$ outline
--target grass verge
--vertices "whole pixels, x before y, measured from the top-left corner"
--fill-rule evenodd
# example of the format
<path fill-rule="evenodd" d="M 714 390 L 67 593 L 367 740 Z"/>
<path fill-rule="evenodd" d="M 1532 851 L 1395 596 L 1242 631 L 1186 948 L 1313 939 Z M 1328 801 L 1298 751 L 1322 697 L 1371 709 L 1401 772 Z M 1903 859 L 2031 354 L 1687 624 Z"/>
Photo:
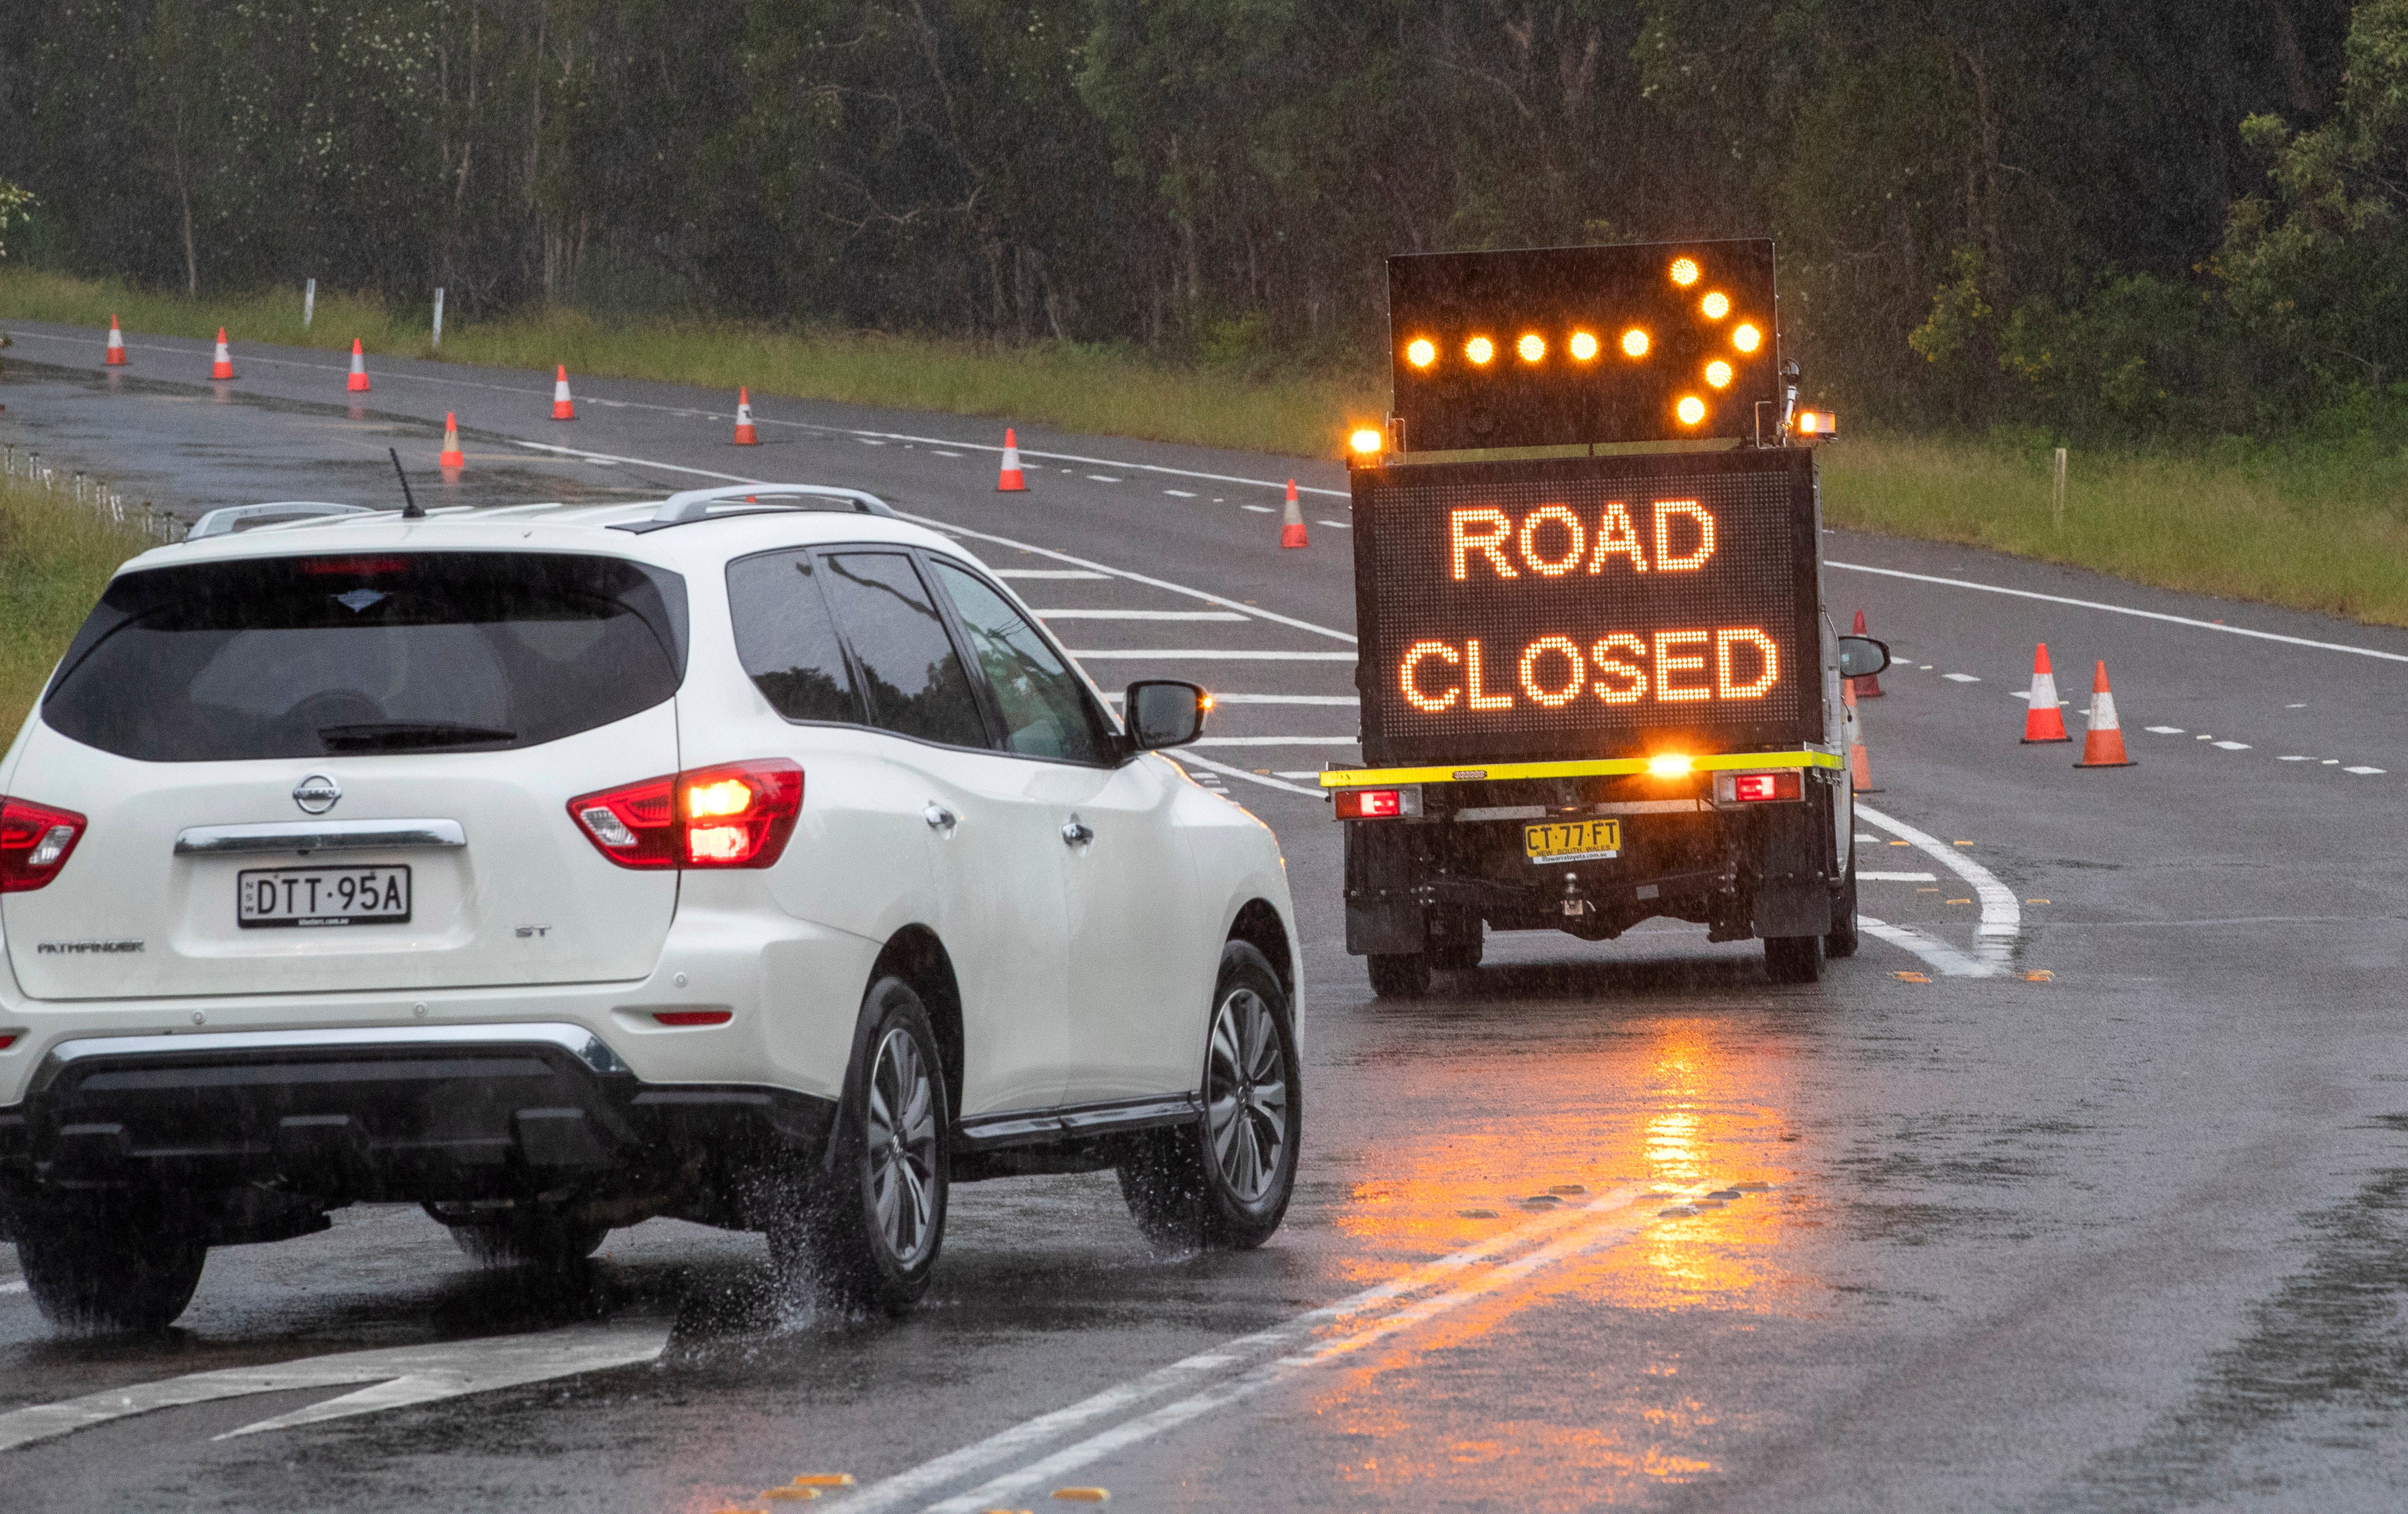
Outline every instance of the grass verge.
<path fill-rule="evenodd" d="M 2044 445 L 1856 435 L 1824 453 L 1827 516 L 1833 525 L 1975 546 L 2103 571 L 2136 582 L 2252 600 L 2386 624 L 2408 625 L 2408 450 L 2377 439 L 2258 450 L 2227 444 L 2199 451 L 2076 452 L 2063 526 L 2052 523 Z M 452 327 L 439 354 L 447 359 L 535 369 L 564 362 L 576 373 L 682 382 L 841 402 L 1049 423 L 1073 431 L 1305 456 L 1332 456 L 1347 421 L 1383 410 L 1383 382 L 1362 375 L 1302 373 L 1257 380 L 1234 368 L 1171 364 L 1130 349 L 1053 344 L 1016 348 L 860 333 L 796 331 L 697 319 L 609 324 L 575 310 L 552 309 Z M 222 323 L 235 338 L 346 350 L 356 335 L 375 352 L 431 356 L 428 331 L 374 298 L 322 292 L 312 330 L 302 332 L 297 291 L 194 300 L 44 272 L 0 269 L 0 315 L 103 325 L 113 310 L 134 330 L 207 338 Z"/>
<path fill-rule="evenodd" d="M 15 736 L 52 669 L 118 564 L 158 543 L 138 528 L 111 521 L 94 507 L 19 478 L 0 476 L 0 749 Z"/>

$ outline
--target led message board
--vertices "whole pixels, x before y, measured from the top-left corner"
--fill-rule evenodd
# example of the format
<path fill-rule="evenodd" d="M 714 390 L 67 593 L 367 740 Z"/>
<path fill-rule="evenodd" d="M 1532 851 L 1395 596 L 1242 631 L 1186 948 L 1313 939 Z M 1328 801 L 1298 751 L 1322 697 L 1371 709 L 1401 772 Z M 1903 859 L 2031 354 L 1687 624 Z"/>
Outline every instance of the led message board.
<path fill-rule="evenodd" d="M 1768 438 L 1778 426 L 1778 370 L 1773 244 L 1767 238 L 1682 243 L 1395 256 L 1387 259 L 1394 413 L 1404 421 L 1403 448 L 1418 451 L 1756 436 L 1758 401 Z"/>
<path fill-rule="evenodd" d="M 1740 449 L 1726 452 L 1359 467 L 1352 474 L 1363 748 L 1371 765 L 1618 756 L 1665 750 L 1699 752 L 1822 740 L 1817 513 L 1813 454 L 1804 449 Z"/>

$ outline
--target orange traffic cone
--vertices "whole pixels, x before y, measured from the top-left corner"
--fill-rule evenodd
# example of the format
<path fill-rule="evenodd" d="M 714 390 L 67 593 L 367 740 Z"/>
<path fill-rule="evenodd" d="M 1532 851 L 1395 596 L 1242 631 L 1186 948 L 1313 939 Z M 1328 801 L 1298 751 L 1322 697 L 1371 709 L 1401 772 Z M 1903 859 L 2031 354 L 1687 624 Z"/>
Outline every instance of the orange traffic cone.
<path fill-rule="evenodd" d="M 1843 679 L 1843 728 L 1847 744 L 1852 793 L 1880 793 L 1871 780 L 1868 752 L 1863 739 L 1862 727 L 1853 679 Z"/>
<path fill-rule="evenodd" d="M 1884 697 L 1885 693 L 1880 687 L 1877 673 L 1851 679 L 1859 699 Z M 1864 609 L 1860 608 L 1855 612 L 1853 634 L 1858 636 L 1868 636 L 1866 615 Z"/>
<path fill-rule="evenodd" d="M 2097 664 L 2087 733 L 2083 756 L 2076 767 L 2107 767 L 2137 764 L 2128 757 L 2122 739 L 2104 663 L 2101 659 Z"/>
<path fill-rule="evenodd" d="M 556 366 L 556 377 L 552 406 L 552 419 L 557 421 L 574 421 L 576 417 L 573 401 L 566 375 L 565 364 Z"/>
<path fill-rule="evenodd" d="M 1281 546 L 1284 549 L 1299 549 L 1309 546 L 1307 528 L 1302 517 L 1295 480 L 1291 478 L 1286 484 L 1284 511 L 1281 537 Z"/>
<path fill-rule="evenodd" d="M 999 492 L 1024 492 L 1026 486 L 1016 445 L 1016 434 L 1013 428 L 1008 427 L 1000 465 L 997 488 Z"/>
<path fill-rule="evenodd" d="M 746 446 L 760 445 L 749 402 L 749 386 L 739 386 L 739 398 L 734 432 L 733 444 Z"/>
<path fill-rule="evenodd" d="M 442 450 L 438 458 L 438 466 L 445 469 L 459 469 L 465 467 L 466 458 L 461 449 L 454 413 L 447 411 L 446 427 Z"/>
<path fill-rule="evenodd" d="M 121 331 L 117 315 L 112 312 L 110 328 L 108 336 L 104 362 L 106 365 L 126 365 L 129 360 Z"/>
<path fill-rule="evenodd" d="M 363 346 L 361 340 L 355 336 L 347 383 L 347 390 L 351 393 L 369 393 L 371 388 L 369 378 L 365 369 Z"/>
<path fill-rule="evenodd" d="M 222 326 L 217 336 L 213 364 L 210 377 L 213 380 L 231 379 L 235 378 L 225 329 Z"/>
<path fill-rule="evenodd" d="M 2046 645 L 2041 642 L 2036 648 L 2032 679 L 2022 742 L 2026 744 L 2068 742 L 2071 740 L 2064 723 L 2061 700 L 2057 696 Z"/>

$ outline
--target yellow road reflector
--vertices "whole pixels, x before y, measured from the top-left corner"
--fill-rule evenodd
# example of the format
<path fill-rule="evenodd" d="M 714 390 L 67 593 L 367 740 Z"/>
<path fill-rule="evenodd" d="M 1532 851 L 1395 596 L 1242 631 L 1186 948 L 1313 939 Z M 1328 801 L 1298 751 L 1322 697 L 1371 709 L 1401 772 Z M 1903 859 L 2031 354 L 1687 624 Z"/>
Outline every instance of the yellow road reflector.
<path fill-rule="evenodd" d="M 2053 903 L 2049 898 L 2033 897 L 2024 900 L 2027 905 L 2047 905 Z"/>
<path fill-rule="evenodd" d="M 2054 977 L 2053 971 L 2044 969 L 2036 969 L 2024 974 L 2024 980 L 2033 982 L 2042 982 L 2052 981 Z"/>
<path fill-rule="evenodd" d="M 1886 844 L 1895 847 L 1902 847 L 1911 845 L 1910 842 L 1903 840 L 1892 840 Z"/>
<path fill-rule="evenodd" d="M 1054 1490 L 1050 1496 L 1057 1501 L 1098 1504 L 1108 1502 L 1111 1496 L 1108 1490 L 1097 1487 L 1068 1487 Z"/>
<path fill-rule="evenodd" d="M 1967 896 L 1957 898 L 1951 898 L 1945 902 L 1951 905 L 1969 905 L 1974 902 Z"/>
<path fill-rule="evenodd" d="M 800 1487 L 847 1487 L 854 1485 L 854 1478 L 851 1473 L 815 1473 L 797 1476 L 792 1484 Z"/>
<path fill-rule="evenodd" d="M 1498 1211 L 1484 1208 L 1470 1208 L 1456 1211 L 1458 1217 L 1468 1219 L 1498 1219 Z"/>
<path fill-rule="evenodd" d="M 1974 841 L 1959 839 L 1953 842 L 1953 845 L 1960 847 L 1970 847 L 1975 845 Z"/>
<path fill-rule="evenodd" d="M 1584 1185 L 1573 1183 L 1552 1185 L 1548 1192 L 1555 1194 L 1580 1194 L 1588 1192 Z"/>
<path fill-rule="evenodd" d="M 1921 983 L 1928 983 L 1932 981 L 1927 975 L 1918 972 L 1899 971 L 1892 974 L 1895 978 L 1902 981 Z"/>

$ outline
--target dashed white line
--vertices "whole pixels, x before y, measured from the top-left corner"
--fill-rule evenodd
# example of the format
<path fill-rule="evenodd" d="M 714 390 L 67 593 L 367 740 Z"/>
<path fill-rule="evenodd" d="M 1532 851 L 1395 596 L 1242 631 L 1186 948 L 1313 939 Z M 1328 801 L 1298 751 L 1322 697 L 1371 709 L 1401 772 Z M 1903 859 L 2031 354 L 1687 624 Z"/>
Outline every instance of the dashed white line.
<path fill-rule="evenodd" d="M 1948 680 L 1963 683 L 1971 683 L 1982 681 L 1978 677 L 1954 672 L 1943 674 L 1943 678 Z"/>
<path fill-rule="evenodd" d="M 2343 771 L 2349 774 L 2360 776 L 2375 776 L 2384 774 L 2386 770 L 2377 767 L 2363 765 L 2343 767 Z"/>
<path fill-rule="evenodd" d="M 2211 743 L 2219 750 L 2252 750 L 2250 744 L 2229 740 L 2218 740 Z"/>
<path fill-rule="evenodd" d="M 21 1278 L 5 1283 L 0 1283 L 0 1294 L 21 1293 L 28 1292 L 29 1284 Z"/>
<path fill-rule="evenodd" d="M 1199 496 L 1194 492 L 1165 488 L 1162 492 L 1168 496 L 1185 499 L 1193 499 Z"/>
<path fill-rule="evenodd" d="M 1116 483 L 1124 480 L 1119 477 L 1096 473 L 1091 473 L 1085 476 L 1091 480 L 1111 483 Z"/>
<path fill-rule="evenodd" d="M 2169 735 L 2186 734 L 2185 728 L 2157 725 L 2143 728 L 2150 733 Z"/>
<path fill-rule="evenodd" d="M 1261 513 L 1276 513 L 1271 507 L 1253 504 L 1245 504 L 1240 507 L 1248 511 Z"/>

